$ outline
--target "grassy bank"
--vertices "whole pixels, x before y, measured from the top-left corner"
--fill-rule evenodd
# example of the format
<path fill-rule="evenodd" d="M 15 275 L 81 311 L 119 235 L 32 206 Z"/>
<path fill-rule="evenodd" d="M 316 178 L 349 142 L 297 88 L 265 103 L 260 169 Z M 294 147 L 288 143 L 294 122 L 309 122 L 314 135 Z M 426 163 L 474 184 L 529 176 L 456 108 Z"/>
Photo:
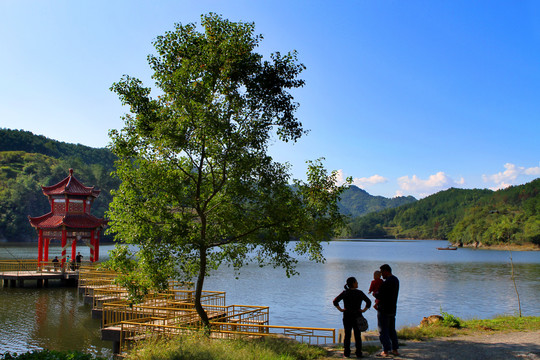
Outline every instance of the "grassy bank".
<path fill-rule="evenodd" d="M 342 356 L 342 346 L 338 345 L 324 348 L 302 344 L 287 339 L 277 338 L 268 338 L 252 340 L 209 340 L 203 337 L 190 337 L 167 341 L 162 341 L 147 343 L 127 356 L 126 360 L 182 360 L 186 359 L 205 360 L 232 360 L 236 359 L 251 360 L 259 359 L 272 360 L 289 360 L 328 359 Z M 457 335 L 514 331 L 535 331 L 540 330 L 540 317 L 526 317 L 502 316 L 486 320 L 462 320 L 449 314 L 443 313 L 443 321 L 423 327 L 406 327 L 398 330 L 398 337 L 402 340 L 428 340 L 432 338 Z M 372 354 L 380 350 L 380 345 L 364 344 L 363 349 L 364 354 Z"/>
<path fill-rule="evenodd" d="M 178 337 L 170 340 L 159 340 L 147 342 L 130 352 L 125 360 L 148 360 L 152 359 L 169 360 L 235 360 L 239 359 L 246 360 L 302 360 L 321 359 L 327 356 L 327 351 L 320 347 L 299 343 L 283 338 L 265 337 L 261 339 L 239 340 L 225 340 L 209 339 L 203 336 Z"/>
<path fill-rule="evenodd" d="M 447 313 L 443 321 L 425 326 L 401 328 L 398 332 L 398 338 L 406 340 L 426 340 L 437 337 L 445 337 L 457 335 L 469 335 L 485 333 L 512 331 L 536 331 L 540 330 L 540 317 L 536 316 L 523 317 L 509 316 L 501 316 L 491 319 L 480 319 L 462 320 Z"/>
<path fill-rule="evenodd" d="M 322 360 L 342 357 L 343 346 L 321 347 L 298 343 L 289 339 L 269 337 L 260 339 L 240 340 L 218 340 L 196 335 L 187 337 L 181 337 L 144 342 L 130 352 L 124 359 L 129 360 L 234 360 L 238 359 L 247 360 Z M 457 335 L 469 335 L 488 334 L 498 332 L 529 331 L 540 331 L 540 316 L 528 317 L 500 316 L 493 319 L 483 320 L 476 319 L 468 320 L 462 320 L 450 314 L 443 313 L 443 321 L 420 327 L 403 327 L 398 332 L 398 337 L 402 340 L 427 340 L 438 337 L 445 337 Z M 18 355 L 0 354 L 0 360 L 92 360 L 91 356 L 78 353 L 63 353 L 44 351 Z M 364 344 L 363 349 L 364 354 L 372 354 L 380 350 L 380 346 L 376 344 Z"/>

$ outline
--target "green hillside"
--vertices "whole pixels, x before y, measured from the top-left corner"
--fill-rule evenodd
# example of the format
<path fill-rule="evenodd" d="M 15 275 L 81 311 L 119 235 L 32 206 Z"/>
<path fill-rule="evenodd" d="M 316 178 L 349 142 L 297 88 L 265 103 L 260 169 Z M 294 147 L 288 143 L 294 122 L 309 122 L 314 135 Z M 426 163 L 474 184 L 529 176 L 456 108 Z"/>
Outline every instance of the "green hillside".
<path fill-rule="evenodd" d="M 88 186 L 94 185 L 102 191 L 93 208 L 93 214 L 99 217 L 103 217 L 111 199 L 110 190 L 118 187 L 118 181 L 109 175 L 114 169 L 114 155 L 107 149 L 97 149 L 81 145 L 61 142 L 20 130 L 0 129 L 0 241 L 34 241 L 36 236 L 27 219 L 27 215 L 36 216 L 48 212 L 50 208 L 47 199 L 41 192 L 41 185 L 50 186 L 67 177 L 69 168 L 73 168 L 76 177 Z M 401 197 L 390 199 L 379 196 L 373 196 L 355 186 L 351 186 L 342 196 L 340 207 L 343 213 L 354 217 L 416 201 L 415 197 Z"/>
<path fill-rule="evenodd" d="M 37 216 L 47 213 L 50 209 L 47 197 L 42 194 L 41 185 L 48 186 L 53 185 L 69 175 L 69 169 L 73 167 L 75 177 L 88 186 L 95 186 L 102 192 L 96 200 L 91 212 L 96 216 L 103 217 L 112 198 L 109 190 L 118 187 L 118 181 L 109 175 L 113 171 L 114 157 L 107 149 L 96 149 L 81 145 L 69 144 L 53 140 L 24 131 L 0 129 L 0 241 L 36 241 L 36 232 L 29 224 L 28 215 Z"/>
<path fill-rule="evenodd" d="M 540 244 L 540 178 L 529 183 L 497 191 L 473 189 L 469 190 L 452 188 L 435 194 L 413 203 L 356 218 L 351 221 L 349 236 L 359 238 L 385 238 L 383 237 L 422 239 L 447 239 L 452 242 L 461 242 L 468 245 L 477 242 L 487 245 L 510 243 L 520 244 L 527 243 Z"/>
<path fill-rule="evenodd" d="M 484 190 L 448 189 L 418 201 L 413 197 L 386 198 L 372 195 L 353 185 L 343 193 L 339 206 L 342 212 L 351 217 L 350 227 L 343 232 L 343 237 L 366 238 L 384 238 L 447 239 L 453 242 L 494 244 L 510 242 L 540 244 L 540 178 L 529 183 L 498 191 Z M 111 198 L 110 190 L 118 187 L 118 180 L 112 177 L 115 157 L 107 148 L 99 149 L 56 141 L 27 131 L 0 129 L 0 241 L 36 241 L 35 231 L 29 224 L 27 215 L 36 216 L 44 214 L 51 209 L 46 198 L 41 191 L 41 185 L 50 186 L 60 181 L 68 175 L 68 169 L 73 168 L 76 177 L 88 186 L 95 186 L 102 191 L 93 206 L 93 214 L 103 218 Z"/>
<path fill-rule="evenodd" d="M 348 215 L 352 217 L 356 217 L 390 208 L 392 208 L 417 201 L 413 196 L 403 197 L 387 198 L 380 196 L 375 196 L 371 195 L 364 190 L 352 185 L 341 195 L 341 200 L 339 204 L 340 210 L 343 214 Z"/>

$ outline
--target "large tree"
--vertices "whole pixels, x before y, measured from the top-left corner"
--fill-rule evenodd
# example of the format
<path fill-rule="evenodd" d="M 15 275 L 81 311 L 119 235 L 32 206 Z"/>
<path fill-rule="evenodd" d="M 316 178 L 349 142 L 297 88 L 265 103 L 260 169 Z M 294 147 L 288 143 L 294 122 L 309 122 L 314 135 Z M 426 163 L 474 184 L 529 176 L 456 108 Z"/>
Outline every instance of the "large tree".
<path fill-rule="evenodd" d="M 297 77 L 305 67 L 297 61 L 295 52 L 284 55 L 273 53 L 268 61 L 254 51 L 263 37 L 254 34 L 254 23 L 232 22 L 214 14 L 201 16 L 201 29 L 194 24 L 176 24 L 175 30 L 158 37 L 153 43 L 158 53 L 148 57 L 159 96 L 150 98 L 151 89 L 143 86 L 140 80 L 125 76 L 111 88 L 131 110 L 124 118 L 125 126 L 121 131 L 111 130 L 111 149 L 118 157 L 116 174 L 122 182 L 109 209 L 110 229 L 120 241 L 137 245 L 137 273 L 154 285 L 165 284 L 167 279 L 196 279 L 195 307 L 204 324 L 208 327 L 208 317 L 200 302 L 205 276 L 225 261 L 238 268 L 250 262 L 284 267 L 288 276 L 295 273 L 296 254 L 307 254 L 315 261 L 323 261 L 320 242 L 331 238 L 336 227 L 343 225 L 337 204 L 342 187 L 335 186 L 335 173 L 329 174 L 319 160 L 309 163 L 307 181 L 292 181 L 288 165 L 275 162 L 268 153 L 268 144 L 276 138 L 285 141 L 297 141 L 305 132 L 295 115 L 297 106 L 289 90 L 303 86 L 304 82 Z M 116 261 L 126 256 L 125 250 L 116 250 Z"/>

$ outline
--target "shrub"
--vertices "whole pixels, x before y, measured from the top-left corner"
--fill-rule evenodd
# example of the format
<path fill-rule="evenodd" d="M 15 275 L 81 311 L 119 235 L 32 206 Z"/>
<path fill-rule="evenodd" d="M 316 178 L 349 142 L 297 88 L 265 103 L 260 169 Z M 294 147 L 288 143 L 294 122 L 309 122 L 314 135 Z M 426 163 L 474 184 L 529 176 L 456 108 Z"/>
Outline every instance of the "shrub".
<path fill-rule="evenodd" d="M 451 314 L 445 312 L 441 312 L 441 314 L 443 317 L 443 325 L 444 325 L 448 327 L 457 328 L 459 329 L 461 326 L 461 321 L 455 316 Z"/>
<path fill-rule="evenodd" d="M 44 349 L 46 350 L 36 350 L 20 354 L 14 353 L 12 354 L 8 352 L 6 353 L 0 354 L 0 360 L 103 360 L 104 358 L 93 357 L 92 355 L 76 351 L 58 351 L 50 350 Z"/>

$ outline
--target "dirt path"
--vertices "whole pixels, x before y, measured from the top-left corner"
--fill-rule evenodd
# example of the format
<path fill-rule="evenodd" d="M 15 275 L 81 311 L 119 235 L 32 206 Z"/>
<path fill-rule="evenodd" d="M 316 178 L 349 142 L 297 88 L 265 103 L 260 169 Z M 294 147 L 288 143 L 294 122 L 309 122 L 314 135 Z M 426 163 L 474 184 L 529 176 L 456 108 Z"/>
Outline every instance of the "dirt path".
<path fill-rule="evenodd" d="M 403 346 L 400 349 L 400 356 L 395 356 L 392 358 L 406 360 L 410 359 L 443 360 L 502 360 L 511 359 L 534 360 L 540 360 L 540 331 L 532 332 L 513 332 L 466 336 L 459 336 L 444 338 L 439 338 L 427 341 L 405 341 Z M 331 358 L 343 358 L 342 353 L 337 351 L 332 354 Z M 372 359 L 377 359 L 379 358 L 374 354 L 363 358 Z"/>

